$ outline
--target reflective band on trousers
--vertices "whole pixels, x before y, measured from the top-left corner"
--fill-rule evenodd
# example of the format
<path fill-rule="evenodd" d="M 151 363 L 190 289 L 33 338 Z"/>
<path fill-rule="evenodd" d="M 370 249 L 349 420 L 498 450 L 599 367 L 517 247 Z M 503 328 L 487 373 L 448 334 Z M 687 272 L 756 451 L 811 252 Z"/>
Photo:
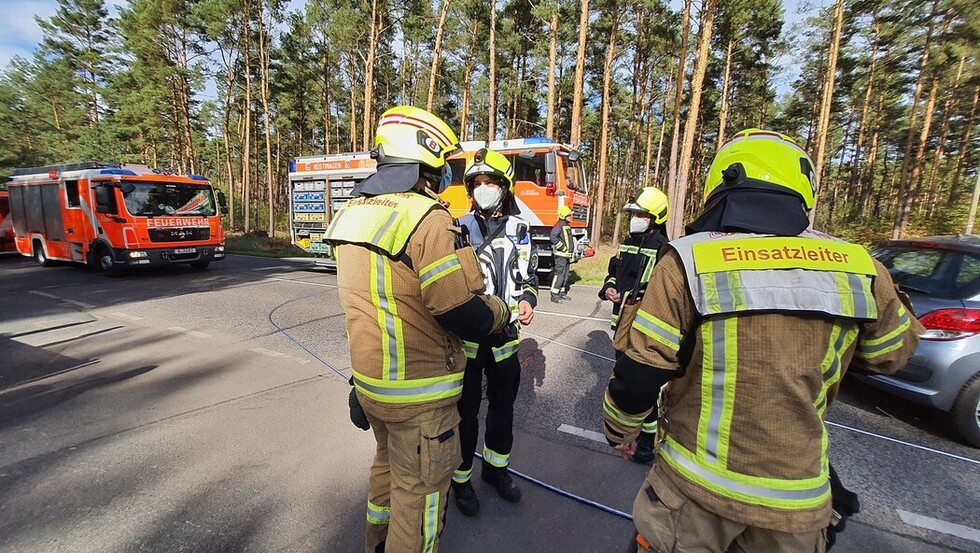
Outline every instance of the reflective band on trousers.
<path fill-rule="evenodd" d="M 498 362 L 502 361 L 516 354 L 519 348 L 519 340 L 514 340 L 504 344 L 504 345 L 498 348 L 491 348 L 495 361 Z"/>
<path fill-rule="evenodd" d="M 367 519 L 368 523 L 381 525 L 382 524 L 388 524 L 390 520 L 390 506 L 383 506 L 374 504 L 370 501 L 367 502 Z"/>
<path fill-rule="evenodd" d="M 658 428 L 658 422 L 659 421 L 655 420 L 651 422 L 644 422 L 642 428 L 642 432 L 650 434 L 656 433 Z"/>
<path fill-rule="evenodd" d="M 624 412 L 615 405 L 607 389 L 604 395 L 603 408 L 604 412 L 618 422 L 629 427 L 635 427 L 644 423 L 645 415 L 632 415 Z"/>
<path fill-rule="evenodd" d="M 422 553 L 430 553 L 435 551 L 436 540 L 438 535 L 438 518 L 440 507 L 440 492 L 437 491 L 425 496 L 425 504 L 423 514 L 422 535 L 423 533 L 423 544 Z"/>
<path fill-rule="evenodd" d="M 461 394 L 464 373 L 462 371 L 441 377 L 399 381 L 390 381 L 373 379 L 355 372 L 353 376 L 354 383 L 359 393 L 363 393 L 370 398 L 383 403 L 417 403 L 437 400 Z"/>
<path fill-rule="evenodd" d="M 660 453 L 669 465 L 686 478 L 720 495 L 746 503 L 782 509 L 799 510 L 817 507 L 830 499 L 829 474 L 824 463 L 824 469 L 818 477 L 804 480 L 786 480 L 748 476 L 723 469 L 713 468 L 701 465 L 693 454 L 687 451 L 679 444 L 668 436 L 660 445 Z"/>
<path fill-rule="evenodd" d="M 461 340 L 463 349 L 465 356 L 469 359 L 474 359 L 477 355 L 479 348 L 479 344 L 475 342 L 465 341 L 467 340 Z"/>
<path fill-rule="evenodd" d="M 484 446 L 483 456 L 484 460 L 495 467 L 502 468 L 508 466 L 509 460 L 509 454 L 500 454 Z"/>
<path fill-rule="evenodd" d="M 452 477 L 452 480 L 457 483 L 464 483 L 470 480 L 472 475 L 472 468 L 465 471 L 455 470 Z"/>

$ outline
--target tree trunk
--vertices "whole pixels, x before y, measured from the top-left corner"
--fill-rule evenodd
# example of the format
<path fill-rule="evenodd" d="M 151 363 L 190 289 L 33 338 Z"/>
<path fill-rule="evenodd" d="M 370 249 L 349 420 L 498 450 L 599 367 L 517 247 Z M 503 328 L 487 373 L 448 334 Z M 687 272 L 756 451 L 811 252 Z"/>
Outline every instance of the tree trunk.
<path fill-rule="evenodd" d="M 355 58 L 352 52 L 348 57 L 348 76 L 350 83 L 349 89 L 350 103 L 350 123 L 349 127 L 350 145 L 351 151 L 358 151 L 357 114 L 357 105 L 355 84 L 356 80 L 354 63 Z"/>
<path fill-rule="evenodd" d="M 699 114 L 703 82 L 705 75 L 713 23 L 717 0 L 704 0 L 702 15 L 703 20 L 699 32 L 697 49 L 691 85 L 692 90 L 690 104 L 684 128 L 684 138 L 677 175 L 676 193 L 673 205 L 675 214 L 683 214 L 685 204 L 692 158 L 693 145 Z M 670 236 L 676 238 L 682 234 L 684 223 L 684 216 L 675 216 L 669 222 L 672 232 Z"/>
<path fill-rule="evenodd" d="M 610 91 L 619 21 L 619 6 L 614 2 L 612 6 L 612 19 L 610 32 L 603 69 L 603 83 L 600 134 L 598 178 L 598 188 L 595 199 L 595 209 L 596 217 L 593 223 L 592 233 L 597 247 L 603 243 L 602 231 L 604 212 L 604 201 L 606 189 L 606 180 L 609 144 L 609 134 L 608 130 L 610 110 Z"/>
<path fill-rule="evenodd" d="M 323 127 L 324 131 L 323 155 L 330 153 L 330 121 L 331 113 L 330 90 L 330 77 L 329 62 L 326 39 L 323 46 L 322 66 L 324 113 Z"/>
<path fill-rule="evenodd" d="M 442 8 L 440 11 L 440 17 L 437 29 L 436 41 L 433 49 L 433 53 L 428 92 L 427 107 L 426 109 L 431 112 L 433 108 L 437 78 L 438 66 L 445 26 L 449 11 L 451 0 L 442 0 Z"/>
<path fill-rule="evenodd" d="M 653 181 L 651 185 L 659 187 L 662 189 L 668 189 L 668 187 L 663 187 L 659 180 L 659 174 L 661 165 L 663 145 L 664 141 L 667 122 L 667 117 L 668 93 L 671 89 L 673 76 L 668 75 L 668 81 L 664 93 L 662 112 L 662 120 L 660 126 L 660 133 L 657 150 Z"/>
<path fill-rule="evenodd" d="M 957 192 L 959 188 L 959 182 L 962 174 L 964 163 L 968 153 L 971 149 L 969 146 L 976 119 L 975 120 L 978 104 L 980 100 L 980 86 L 976 86 L 970 114 L 965 123 L 966 125 L 963 138 L 961 142 L 960 151 L 957 160 L 953 178 L 950 189 L 949 199 L 947 205 L 952 206 Z"/>
<path fill-rule="evenodd" d="M 734 45 L 734 40 L 729 40 L 727 49 L 726 58 L 721 96 L 722 101 L 719 116 L 719 125 L 717 146 L 716 150 L 720 150 L 725 141 L 726 122 L 728 113 L 729 105 L 728 100 L 730 81 L 730 76 L 732 61 L 732 52 Z"/>
<path fill-rule="evenodd" d="M 371 131 L 373 124 L 372 117 L 373 97 L 374 93 L 373 86 L 375 60 L 381 27 L 381 16 L 379 8 L 379 0 L 372 0 L 371 7 L 371 18 L 370 41 L 364 71 L 365 79 L 364 86 L 362 132 L 362 150 L 366 151 L 371 149 Z"/>
<path fill-rule="evenodd" d="M 555 100 L 555 86 L 557 55 L 558 6 L 557 0 L 553 0 L 549 30 L 549 55 L 548 78 L 547 105 L 546 137 L 554 139 Z"/>
<path fill-rule="evenodd" d="M 870 58 L 871 62 L 868 77 L 868 83 L 862 108 L 857 137 L 854 152 L 854 157 L 852 162 L 849 188 L 853 189 L 856 187 L 862 163 L 864 141 L 868 116 L 872 99 L 877 62 L 877 56 L 880 34 L 880 25 L 877 19 L 877 10 L 874 11 L 872 29 L 874 36 Z"/>
<path fill-rule="evenodd" d="M 266 179 L 268 215 L 268 236 L 273 239 L 275 230 L 275 199 L 273 177 L 270 112 L 269 107 L 269 74 L 270 62 L 267 42 L 268 36 L 264 23 L 264 13 L 262 1 L 260 0 L 258 17 L 259 31 L 260 79 L 260 90 L 263 107 L 266 168 Z"/>
<path fill-rule="evenodd" d="M 589 0 L 580 0 L 580 16 L 579 31 L 573 92 L 573 99 L 570 134 L 570 143 L 577 147 L 581 145 L 583 94 L 587 36 L 589 17 Z M 601 219 L 601 212 L 596 217 Z"/>
<path fill-rule="evenodd" d="M 489 69 L 489 90 L 488 113 L 488 141 L 492 141 L 496 139 L 497 93 L 496 86 L 496 30 L 497 0 L 491 0 L 490 22 Z"/>
<path fill-rule="evenodd" d="M 925 191 L 926 205 L 930 213 L 938 202 L 939 190 L 936 181 L 944 156 L 945 144 L 947 137 L 951 115 L 954 110 L 956 96 L 965 65 L 966 55 L 961 55 L 957 71 L 947 98 L 943 107 L 943 114 L 936 146 Z"/>
<path fill-rule="evenodd" d="M 667 170 L 668 196 L 672 202 L 677 194 L 677 171 L 678 149 L 681 129 L 680 124 L 680 114 L 686 75 L 686 60 L 690 29 L 690 14 L 693 0 L 685 0 L 682 18 L 682 27 L 681 46 L 675 83 L 674 94 L 674 106 L 672 120 L 673 126 L 670 152 Z M 673 228 L 672 221 L 667 224 Z"/>
<path fill-rule="evenodd" d="M 470 42 L 466 62 L 464 76 L 464 87 L 461 105 L 460 128 L 460 140 L 464 141 L 468 139 L 469 114 L 469 107 L 472 83 L 472 70 L 476 47 L 477 22 L 475 20 L 470 30 Z"/>
<path fill-rule="evenodd" d="M 234 63 L 229 63 L 226 65 L 228 73 L 224 103 L 222 127 L 224 148 L 226 165 L 226 172 L 229 192 L 228 196 L 229 204 L 229 230 L 235 230 L 235 208 L 234 179 L 231 155 L 230 138 L 230 119 L 234 80 Z"/>
<path fill-rule="evenodd" d="M 978 168 L 972 201 L 967 224 L 965 231 L 966 234 L 972 234 L 977 211 L 978 203 L 980 200 L 980 168 Z"/>
<path fill-rule="evenodd" d="M 907 195 L 899 224 L 899 233 L 903 236 L 910 220 L 912 208 L 917 207 L 921 204 L 919 200 L 921 191 L 921 177 L 927 143 L 931 128 L 934 109 L 940 83 L 939 75 L 935 74 L 930 85 L 930 91 L 923 115 L 923 124 L 920 133 L 909 182 Z"/>
<path fill-rule="evenodd" d="M 251 203 L 250 199 L 251 193 L 251 172 L 250 168 L 251 150 L 250 144 L 251 134 L 251 91 L 251 74 L 250 13 L 250 3 L 246 2 L 245 7 L 245 15 L 243 19 L 243 30 L 244 72 L 246 84 L 243 110 L 244 120 L 244 141 L 242 153 L 242 172 L 244 232 L 249 233 L 251 229 L 251 222 L 250 211 Z"/>
<path fill-rule="evenodd" d="M 815 191 L 820 192 L 826 152 L 826 144 L 830 121 L 830 113 L 832 105 L 835 85 L 836 69 L 840 45 L 840 37 L 843 24 L 843 0 L 837 0 L 834 10 L 833 28 L 828 57 L 828 64 L 823 86 L 820 115 L 816 135 L 814 178 Z M 811 227 L 815 219 L 817 209 L 815 196 L 813 206 L 809 214 Z"/>
<path fill-rule="evenodd" d="M 911 189 L 908 179 L 915 133 L 917 127 L 919 103 L 927 72 L 933 28 L 934 17 L 939 0 L 933 0 L 923 51 L 919 65 L 919 72 L 914 92 L 905 150 L 899 175 L 898 184 L 896 214 L 892 234 L 892 239 L 903 238 L 904 230 L 903 221 L 907 221 L 907 214 L 909 207 L 909 203 L 906 197 Z"/>

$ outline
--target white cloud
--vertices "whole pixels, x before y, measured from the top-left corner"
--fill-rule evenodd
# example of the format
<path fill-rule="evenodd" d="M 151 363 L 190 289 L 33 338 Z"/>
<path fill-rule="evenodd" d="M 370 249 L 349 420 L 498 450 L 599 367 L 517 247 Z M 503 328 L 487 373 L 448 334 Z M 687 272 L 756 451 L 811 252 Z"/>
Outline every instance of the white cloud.
<path fill-rule="evenodd" d="M 0 8 L 5 18 L 4 31 L 0 36 L 0 68 L 6 67 L 9 62 L 13 57 L 18 55 L 30 59 L 42 38 L 42 31 L 34 20 L 35 15 L 46 18 L 54 14 L 58 5 L 56 0 L 2 0 Z"/>

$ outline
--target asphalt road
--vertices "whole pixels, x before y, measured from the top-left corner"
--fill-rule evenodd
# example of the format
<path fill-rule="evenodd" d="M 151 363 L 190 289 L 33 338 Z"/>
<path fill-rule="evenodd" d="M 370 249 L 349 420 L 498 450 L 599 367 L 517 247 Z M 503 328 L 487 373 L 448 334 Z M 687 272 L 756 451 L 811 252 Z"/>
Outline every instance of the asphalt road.
<path fill-rule="evenodd" d="M 348 423 L 346 405 L 349 360 L 343 319 L 332 273 L 285 261 L 234 256 L 204 272 L 177 268 L 110 279 L 74 266 L 39 268 L 24 258 L 0 258 L 0 552 L 362 551 L 367 472 L 373 452 L 373 438 Z M 594 287 L 572 286 L 573 301 L 556 305 L 544 300 L 520 347 L 524 376 L 518 401 L 512 469 L 606 508 L 589 505 L 521 479 L 525 499 L 518 505 L 505 504 L 480 482 L 475 483 L 484 507 L 477 518 L 465 519 L 451 506 L 442 551 L 621 551 L 628 540 L 632 524 L 620 515 L 628 513 L 645 468 L 622 460 L 599 440 L 601 397 L 613 363 L 608 327 L 609 305 L 597 301 Z M 839 540 L 836 552 L 907 552 L 980 551 L 980 452 L 958 443 L 945 416 L 890 397 L 848 378 L 829 414 L 832 459 L 846 484 L 861 495 L 862 510 Z"/>

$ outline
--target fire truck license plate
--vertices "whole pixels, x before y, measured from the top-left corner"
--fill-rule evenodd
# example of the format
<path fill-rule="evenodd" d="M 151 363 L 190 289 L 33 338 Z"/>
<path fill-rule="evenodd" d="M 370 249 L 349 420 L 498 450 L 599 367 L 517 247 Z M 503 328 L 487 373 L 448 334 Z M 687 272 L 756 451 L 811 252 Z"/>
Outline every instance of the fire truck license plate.
<path fill-rule="evenodd" d="M 196 248 L 177 248 L 179 249 L 174 249 L 174 254 L 185 254 L 196 253 Z"/>

